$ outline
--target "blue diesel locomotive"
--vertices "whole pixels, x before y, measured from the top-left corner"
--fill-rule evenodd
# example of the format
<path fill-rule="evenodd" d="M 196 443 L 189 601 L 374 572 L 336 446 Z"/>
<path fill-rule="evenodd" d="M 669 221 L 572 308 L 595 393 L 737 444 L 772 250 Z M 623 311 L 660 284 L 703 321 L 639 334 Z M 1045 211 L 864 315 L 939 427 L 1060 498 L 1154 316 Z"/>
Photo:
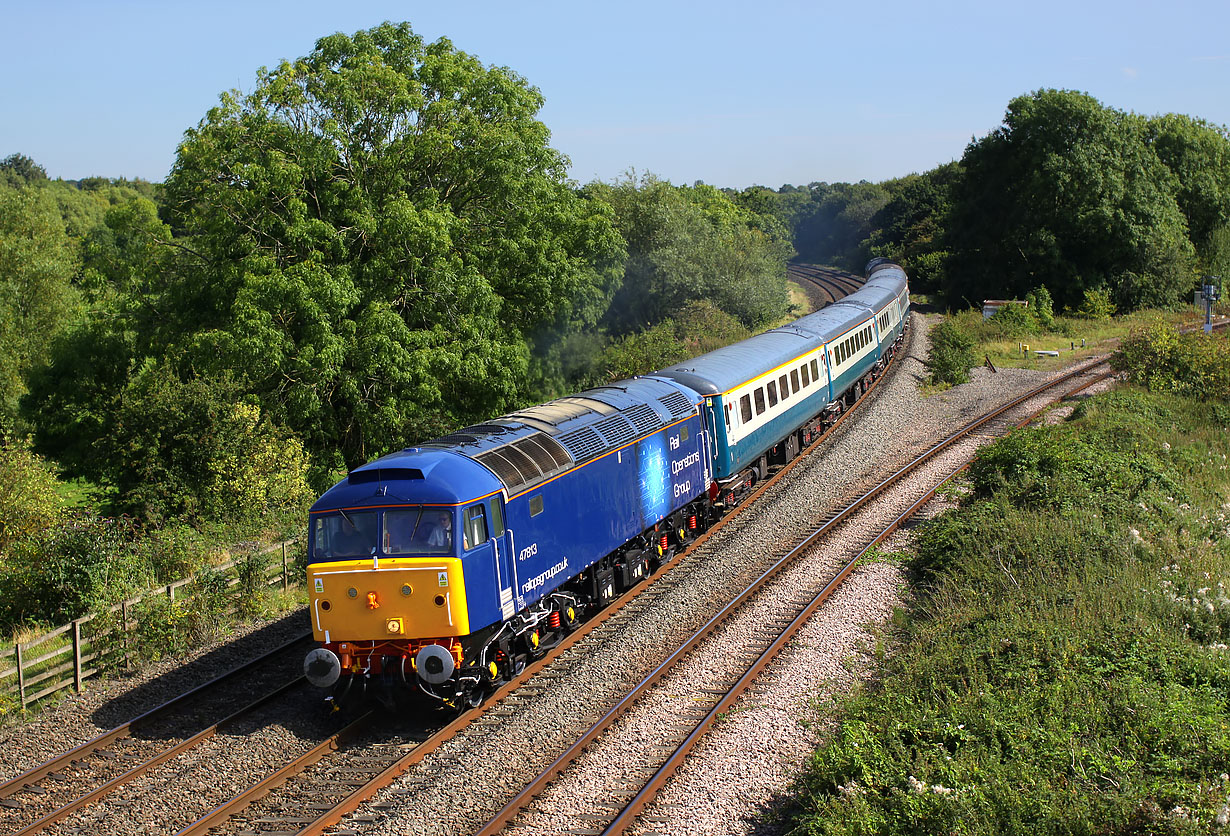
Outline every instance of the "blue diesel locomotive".
<path fill-rule="evenodd" d="M 899 266 L 879 258 L 868 265 L 868 280 L 856 293 L 787 325 L 644 377 L 620 381 L 516 412 L 386 456 L 356 469 L 313 504 L 309 522 L 309 611 L 318 646 L 304 661 L 308 679 L 340 696 L 379 683 L 382 697 L 409 687 L 451 706 L 474 705 L 565 636 L 584 615 L 605 605 L 654 571 L 750 491 L 772 465 L 788 462 L 857 399 L 901 345 L 910 307 L 906 276 Z"/>

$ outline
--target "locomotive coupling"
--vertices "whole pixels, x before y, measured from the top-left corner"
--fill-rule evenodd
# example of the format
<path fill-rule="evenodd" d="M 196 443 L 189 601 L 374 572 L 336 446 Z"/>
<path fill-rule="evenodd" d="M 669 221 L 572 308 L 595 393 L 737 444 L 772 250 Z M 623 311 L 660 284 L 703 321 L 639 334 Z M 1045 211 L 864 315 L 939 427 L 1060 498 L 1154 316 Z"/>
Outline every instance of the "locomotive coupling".
<path fill-rule="evenodd" d="M 313 650 L 306 657 L 304 663 L 304 675 L 311 684 L 320 688 L 329 688 L 338 681 L 341 671 L 341 662 L 337 655 L 327 648 L 321 647 Z"/>

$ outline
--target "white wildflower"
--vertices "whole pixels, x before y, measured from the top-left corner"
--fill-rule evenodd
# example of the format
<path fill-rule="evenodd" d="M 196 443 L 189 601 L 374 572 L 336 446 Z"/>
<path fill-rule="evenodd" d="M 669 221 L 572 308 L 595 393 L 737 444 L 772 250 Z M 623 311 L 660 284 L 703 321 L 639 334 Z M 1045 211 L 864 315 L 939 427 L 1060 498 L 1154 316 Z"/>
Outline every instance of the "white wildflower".
<path fill-rule="evenodd" d="M 937 784 L 931 786 L 931 791 L 936 794 L 941 795 L 948 795 L 952 793 L 953 789 L 942 786 L 942 785 Z"/>
<path fill-rule="evenodd" d="M 1133 543 L 1143 543 L 1143 539 L 1138 529 L 1130 528 L 1129 532 Z"/>
<path fill-rule="evenodd" d="M 912 792 L 916 794 L 923 794 L 926 790 L 926 785 L 921 781 L 912 775 L 908 777 L 908 783 Z"/>

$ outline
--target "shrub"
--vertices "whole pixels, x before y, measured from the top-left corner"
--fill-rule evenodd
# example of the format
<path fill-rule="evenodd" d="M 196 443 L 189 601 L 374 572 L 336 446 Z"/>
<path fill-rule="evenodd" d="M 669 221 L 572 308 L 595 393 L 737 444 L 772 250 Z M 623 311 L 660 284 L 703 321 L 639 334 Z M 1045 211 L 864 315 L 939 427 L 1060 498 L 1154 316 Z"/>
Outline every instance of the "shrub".
<path fill-rule="evenodd" d="M 64 510 L 56 490 L 59 481 L 50 467 L 38 456 L 29 451 L 25 446 L 14 442 L 0 442 L 0 567 L 5 564 L 12 549 L 19 540 L 37 535 L 56 524 Z"/>
<path fill-rule="evenodd" d="M 1121 343 L 1120 350 L 1112 356 L 1112 366 L 1117 370 L 1126 372 L 1130 380 L 1153 391 L 1172 392 L 1200 399 L 1230 399 L 1230 343 L 1223 334 L 1207 335 L 1200 333 L 1180 335 L 1173 327 L 1159 325 L 1134 332 Z"/>
<path fill-rule="evenodd" d="M 1077 317 L 1094 320 L 1101 320 L 1108 319 L 1115 313 L 1116 307 L 1112 298 L 1111 291 L 1107 289 L 1085 290 L 1082 303 L 1072 314 Z"/>
<path fill-rule="evenodd" d="M 969 381 L 969 372 L 975 362 L 974 341 L 971 335 L 951 318 L 946 318 L 932 329 L 929 336 L 931 346 L 929 357 L 926 364 L 931 374 L 931 382 L 937 384 L 961 384 Z"/>

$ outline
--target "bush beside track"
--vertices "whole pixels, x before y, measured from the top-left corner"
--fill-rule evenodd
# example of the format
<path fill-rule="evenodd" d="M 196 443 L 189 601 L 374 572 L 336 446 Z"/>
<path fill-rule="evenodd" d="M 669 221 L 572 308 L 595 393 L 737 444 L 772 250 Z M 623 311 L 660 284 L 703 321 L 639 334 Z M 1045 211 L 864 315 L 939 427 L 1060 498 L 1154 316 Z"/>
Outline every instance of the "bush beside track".
<path fill-rule="evenodd" d="M 969 495 L 926 528 L 917 542 L 915 597 L 891 627 L 877 682 L 845 702 L 833 741 L 816 753 L 799 782 L 791 833 L 1220 833 L 1230 818 L 1230 656 L 1230 502 L 1230 412 L 1225 405 L 1130 389 L 1088 400 L 1062 425 L 1022 431 L 987 448 L 969 474 Z"/>

